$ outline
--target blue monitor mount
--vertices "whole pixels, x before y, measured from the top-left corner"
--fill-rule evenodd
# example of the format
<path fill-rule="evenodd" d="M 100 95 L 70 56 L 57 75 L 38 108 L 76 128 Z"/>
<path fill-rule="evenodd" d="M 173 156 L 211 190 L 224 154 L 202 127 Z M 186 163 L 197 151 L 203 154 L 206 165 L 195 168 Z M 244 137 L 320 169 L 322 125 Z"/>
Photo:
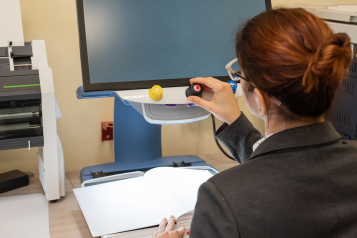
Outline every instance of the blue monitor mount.
<path fill-rule="evenodd" d="M 84 92 L 82 86 L 77 89 L 77 99 L 83 99 L 113 97 L 115 98 L 114 107 L 113 133 L 114 137 L 114 154 L 115 162 L 86 167 L 82 169 L 80 174 L 82 182 L 105 175 L 112 175 L 125 172 L 138 171 L 146 171 L 152 168 L 162 166 L 183 166 L 181 165 L 208 166 L 205 162 L 198 157 L 193 155 L 177 156 L 172 156 L 162 157 L 161 136 L 161 125 L 156 125 L 148 123 L 140 113 L 136 110 L 126 101 L 122 99 L 113 91 Z M 185 164 L 182 163 L 184 160 Z"/>

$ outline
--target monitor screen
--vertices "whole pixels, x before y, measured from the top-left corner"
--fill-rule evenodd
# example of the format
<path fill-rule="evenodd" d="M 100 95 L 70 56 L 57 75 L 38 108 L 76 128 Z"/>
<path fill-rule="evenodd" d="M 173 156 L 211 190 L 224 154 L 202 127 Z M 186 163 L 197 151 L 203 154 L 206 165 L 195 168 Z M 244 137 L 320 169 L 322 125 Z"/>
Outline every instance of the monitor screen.
<path fill-rule="evenodd" d="M 133 89 L 150 87 L 155 84 L 166 86 L 179 86 L 188 83 L 188 79 L 195 77 L 207 77 L 228 78 L 225 65 L 236 57 L 234 45 L 236 30 L 241 23 L 266 10 L 266 0 L 260 0 L 123 0 L 80 0 L 79 18 L 82 68 L 84 80 L 89 89 Z M 85 46 L 87 52 L 82 52 Z"/>

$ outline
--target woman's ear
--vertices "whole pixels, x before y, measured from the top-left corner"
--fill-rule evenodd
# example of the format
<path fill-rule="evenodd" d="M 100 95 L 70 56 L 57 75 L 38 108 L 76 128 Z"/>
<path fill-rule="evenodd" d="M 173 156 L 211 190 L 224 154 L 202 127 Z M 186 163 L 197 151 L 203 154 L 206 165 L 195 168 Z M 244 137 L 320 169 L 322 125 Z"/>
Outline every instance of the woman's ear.
<path fill-rule="evenodd" d="M 256 95 L 256 102 L 258 106 L 257 111 L 261 118 L 263 119 L 268 112 L 268 107 L 267 103 L 263 94 L 258 88 L 254 88 L 254 92 Z"/>

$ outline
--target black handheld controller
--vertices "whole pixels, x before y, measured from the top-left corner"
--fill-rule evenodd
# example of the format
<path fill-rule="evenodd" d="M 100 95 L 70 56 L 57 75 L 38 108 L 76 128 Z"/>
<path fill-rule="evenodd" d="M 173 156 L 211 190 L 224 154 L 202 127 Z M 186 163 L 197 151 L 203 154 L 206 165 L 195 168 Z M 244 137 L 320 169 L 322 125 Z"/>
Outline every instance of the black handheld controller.
<path fill-rule="evenodd" d="M 193 96 L 195 96 L 202 97 L 203 89 L 201 85 L 202 84 L 196 83 L 192 84 L 186 89 L 186 97 Z"/>

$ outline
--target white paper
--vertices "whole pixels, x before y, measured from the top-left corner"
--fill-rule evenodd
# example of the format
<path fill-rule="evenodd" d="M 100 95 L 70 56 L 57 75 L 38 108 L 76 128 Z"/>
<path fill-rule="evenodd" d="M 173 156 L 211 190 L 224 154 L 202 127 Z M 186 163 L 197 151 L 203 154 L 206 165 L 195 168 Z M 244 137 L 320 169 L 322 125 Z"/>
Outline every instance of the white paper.
<path fill-rule="evenodd" d="M 144 177 L 148 180 L 156 192 L 162 199 L 174 216 L 177 218 L 183 214 L 194 209 L 197 199 L 198 190 L 201 184 L 207 181 L 212 175 L 211 173 L 205 170 L 199 170 L 176 168 L 162 167 L 153 169 L 147 172 Z"/>
<path fill-rule="evenodd" d="M 1 21 L 0 28 L 0 47 L 8 47 L 8 41 L 12 41 L 14 46 L 24 46 L 24 40 L 22 22 L 21 14 L 20 1 L 18 0 L 0 0 L 0 23 Z"/>
<path fill-rule="evenodd" d="M 171 212 L 167 208 L 161 199 L 150 187 L 145 181 L 142 176 L 137 178 L 132 178 L 78 189 L 74 189 L 75 194 L 93 236 L 94 237 L 124 231 L 156 225 L 165 217 L 169 216 Z"/>
<path fill-rule="evenodd" d="M 50 238 L 49 229 L 49 221 L 48 202 L 43 194 L 33 194 L 29 195 L 4 197 L 0 197 L 0 238 L 22 238 L 27 237 L 46 238 Z"/>

